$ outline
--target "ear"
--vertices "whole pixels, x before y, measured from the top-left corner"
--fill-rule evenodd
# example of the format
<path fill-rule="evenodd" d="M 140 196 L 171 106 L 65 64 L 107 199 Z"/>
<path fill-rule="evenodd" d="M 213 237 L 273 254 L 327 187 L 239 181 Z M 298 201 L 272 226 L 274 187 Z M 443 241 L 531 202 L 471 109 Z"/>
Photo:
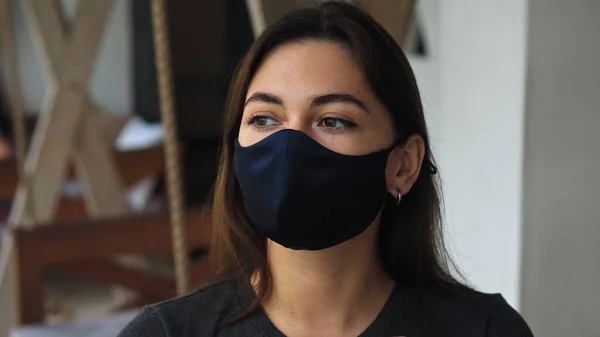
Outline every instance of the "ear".
<path fill-rule="evenodd" d="M 386 168 L 386 173 L 387 191 L 395 197 L 399 194 L 404 195 L 408 193 L 416 181 L 421 171 L 421 168 L 425 153 L 425 142 L 421 135 L 413 134 L 406 141 L 402 147 L 398 147 L 390 152 Z"/>

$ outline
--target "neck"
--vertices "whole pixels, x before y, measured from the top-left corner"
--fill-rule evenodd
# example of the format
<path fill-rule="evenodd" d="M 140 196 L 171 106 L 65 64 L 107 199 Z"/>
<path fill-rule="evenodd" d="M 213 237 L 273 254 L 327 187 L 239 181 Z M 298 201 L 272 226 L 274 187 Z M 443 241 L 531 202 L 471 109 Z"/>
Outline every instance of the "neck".
<path fill-rule="evenodd" d="M 275 325 L 287 335 L 310 335 L 319 330 L 319 335 L 325 335 L 327 330 L 335 329 L 334 335 L 360 334 L 375 318 L 387 300 L 392 290 L 394 282 L 383 269 L 377 249 L 377 240 L 378 224 L 374 223 L 362 234 L 341 244 L 319 251 L 299 251 L 288 249 L 270 241 L 268 245 L 268 257 L 273 279 L 272 294 L 263 305 L 267 313 Z"/>

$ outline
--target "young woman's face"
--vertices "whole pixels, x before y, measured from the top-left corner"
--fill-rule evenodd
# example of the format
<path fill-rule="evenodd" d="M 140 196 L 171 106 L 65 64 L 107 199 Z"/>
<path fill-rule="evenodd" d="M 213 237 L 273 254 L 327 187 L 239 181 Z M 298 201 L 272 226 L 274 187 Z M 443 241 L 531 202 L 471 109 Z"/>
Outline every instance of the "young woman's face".
<path fill-rule="evenodd" d="M 338 153 L 350 155 L 362 155 L 390 147 L 394 141 L 394 135 L 391 118 L 386 108 L 377 98 L 370 88 L 351 54 L 342 47 L 334 43 L 322 41 L 302 41 L 281 46 L 274 50 L 265 60 L 256 73 L 250 84 L 247 94 L 239 135 L 240 146 L 249 146 L 282 129 L 294 129 L 304 132 L 322 145 Z"/>

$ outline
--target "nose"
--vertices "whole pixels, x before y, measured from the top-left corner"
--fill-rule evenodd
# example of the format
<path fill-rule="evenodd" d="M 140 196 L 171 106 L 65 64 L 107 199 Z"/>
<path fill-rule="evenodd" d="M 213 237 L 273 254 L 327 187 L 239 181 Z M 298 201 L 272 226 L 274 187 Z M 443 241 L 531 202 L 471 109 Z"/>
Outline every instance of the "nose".
<path fill-rule="evenodd" d="M 312 120 L 309 112 L 302 112 L 298 111 L 298 113 L 291 113 L 289 119 L 288 117 L 287 125 L 285 125 L 285 128 L 303 132 L 308 135 L 311 135 L 312 131 L 312 125 L 313 121 Z"/>

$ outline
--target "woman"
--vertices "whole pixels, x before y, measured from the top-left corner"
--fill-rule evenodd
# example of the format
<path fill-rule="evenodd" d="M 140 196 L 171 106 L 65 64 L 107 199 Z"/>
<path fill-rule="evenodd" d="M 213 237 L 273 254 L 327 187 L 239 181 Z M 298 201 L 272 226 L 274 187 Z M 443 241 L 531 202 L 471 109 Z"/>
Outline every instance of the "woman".
<path fill-rule="evenodd" d="M 440 203 L 436 171 L 415 78 L 403 52 L 383 28 L 355 6 L 339 2 L 327 2 L 315 8 L 294 11 L 268 29 L 256 41 L 241 64 L 231 86 L 226 114 L 219 174 L 214 197 L 214 236 L 211 251 L 219 282 L 181 298 L 148 307 L 120 334 L 124 336 L 532 336 L 524 320 L 498 295 L 488 295 L 475 292 L 455 279 L 441 240 Z"/>

